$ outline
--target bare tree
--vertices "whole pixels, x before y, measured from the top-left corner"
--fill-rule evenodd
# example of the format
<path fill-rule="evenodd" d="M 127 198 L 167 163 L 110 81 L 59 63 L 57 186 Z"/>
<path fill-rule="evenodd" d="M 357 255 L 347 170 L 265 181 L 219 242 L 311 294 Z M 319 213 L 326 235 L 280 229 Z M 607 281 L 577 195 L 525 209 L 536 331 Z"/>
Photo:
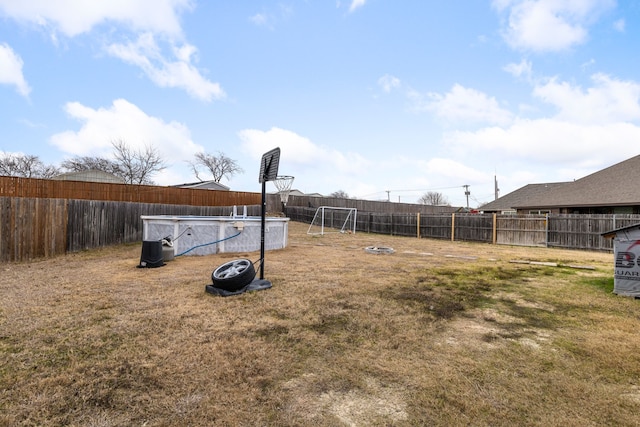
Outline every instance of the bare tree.
<path fill-rule="evenodd" d="M 156 173 L 166 168 L 164 161 L 156 149 L 151 146 L 147 146 L 142 150 L 132 150 L 122 139 L 112 141 L 112 145 L 114 150 L 113 156 L 113 160 L 101 157 L 79 156 L 66 160 L 61 163 L 61 167 L 66 170 L 76 172 L 91 170 L 98 170 L 112 174 L 121 178 L 128 184 L 153 184 L 151 177 Z"/>
<path fill-rule="evenodd" d="M 205 181 L 201 176 L 201 169 L 205 169 L 209 173 L 211 173 L 214 182 L 220 182 L 224 178 L 230 179 L 235 174 L 244 172 L 242 168 L 238 165 L 236 161 L 228 157 L 221 152 L 216 155 L 203 152 L 200 152 L 194 155 L 195 159 L 193 162 L 189 162 L 194 173 L 197 179 L 201 181 Z"/>
<path fill-rule="evenodd" d="M 344 191 L 343 190 L 339 190 L 330 194 L 329 197 L 346 199 L 350 198 L 348 194 Z"/>
<path fill-rule="evenodd" d="M 52 165 L 47 165 L 42 162 L 38 156 L 10 153 L 3 153 L 0 154 L 0 175 L 5 176 L 11 176 L 33 178 L 41 178 L 48 179 L 59 174 L 60 173 L 59 169 Z"/>
<path fill-rule="evenodd" d="M 118 176 L 122 176 L 122 172 L 119 165 L 115 161 L 101 157 L 81 156 L 76 156 L 76 157 L 62 161 L 61 166 L 63 169 L 71 172 L 80 172 L 90 170 L 98 170 Z"/>
<path fill-rule="evenodd" d="M 442 193 L 430 191 L 420 197 L 417 202 L 421 204 L 436 206 L 448 206 L 449 202 L 446 196 L 445 197 Z"/>
<path fill-rule="evenodd" d="M 114 149 L 114 158 L 121 171 L 121 176 L 128 184 L 153 184 L 151 177 L 156 173 L 165 169 L 166 165 L 159 153 L 157 149 L 150 145 L 145 145 L 144 150 L 132 150 L 123 140 L 119 139 L 111 142 Z"/>

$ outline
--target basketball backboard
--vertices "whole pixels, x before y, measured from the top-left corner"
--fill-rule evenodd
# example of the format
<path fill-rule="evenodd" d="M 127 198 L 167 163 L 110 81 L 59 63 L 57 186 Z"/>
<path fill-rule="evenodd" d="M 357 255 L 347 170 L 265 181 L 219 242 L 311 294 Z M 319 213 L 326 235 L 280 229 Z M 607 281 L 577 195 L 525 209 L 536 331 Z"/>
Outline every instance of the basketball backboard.
<path fill-rule="evenodd" d="M 277 147 L 263 154 L 260 166 L 259 179 L 259 183 L 275 180 L 278 174 L 278 170 L 280 154 L 280 149 L 281 148 Z"/>

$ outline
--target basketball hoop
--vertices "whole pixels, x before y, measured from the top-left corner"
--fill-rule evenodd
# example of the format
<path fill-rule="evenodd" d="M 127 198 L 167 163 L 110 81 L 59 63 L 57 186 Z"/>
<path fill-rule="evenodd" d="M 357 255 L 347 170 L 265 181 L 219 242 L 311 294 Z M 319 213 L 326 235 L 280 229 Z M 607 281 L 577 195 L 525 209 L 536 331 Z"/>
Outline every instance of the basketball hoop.
<path fill-rule="evenodd" d="M 278 190 L 278 194 L 280 195 L 281 202 L 286 205 L 294 178 L 293 176 L 277 176 L 273 181 L 275 185 Z"/>

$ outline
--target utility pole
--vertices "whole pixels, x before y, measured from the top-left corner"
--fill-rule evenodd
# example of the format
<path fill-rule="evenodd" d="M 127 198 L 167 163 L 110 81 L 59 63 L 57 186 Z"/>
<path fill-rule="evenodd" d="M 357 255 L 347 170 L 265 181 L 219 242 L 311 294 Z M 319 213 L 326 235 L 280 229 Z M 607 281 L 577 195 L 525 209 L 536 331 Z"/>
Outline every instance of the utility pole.
<path fill-rule="evenodd" d="M 497 177 L 498 176 L 494 175 L 494 185 L 495 199 L 493 200 L 497 200 L 499 197 L 499 191 Z"/>
<path fill-rule="evenodd" d="M 390 190 L 386 190 L 387 194 L 387 201 L 390 202 Z"/>
<path fill-rule="evenodd" d="M 466 203 L 466 207 L 468 211 L 469 209 L 469 197 L 470 193 L 469 189 L 469 185 L 463 185 L 463 186 L 465 189 Z"/>

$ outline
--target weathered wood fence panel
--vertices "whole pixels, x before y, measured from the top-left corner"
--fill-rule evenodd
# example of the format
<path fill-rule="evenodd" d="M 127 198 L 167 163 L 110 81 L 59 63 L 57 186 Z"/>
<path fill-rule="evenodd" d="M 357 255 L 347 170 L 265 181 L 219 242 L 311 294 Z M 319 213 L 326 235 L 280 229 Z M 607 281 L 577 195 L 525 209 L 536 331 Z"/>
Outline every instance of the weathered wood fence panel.
<path fill-rule="evenodd" d="M 552 216 L 549 225 L 549 231 L 548 246 L 553 247 L 582 249 L 605 250 L 612 250 L 613 246 L 613 241 L 602 237 L 600 234 L 616 229 L 640 223 L 640 215 L 622 215 L 618 214 L 614 215 L 583 215 L 571 214 L 573 215 Z"/>
<path fill-rule="evenodd" d="M 510 215 L 475 214 L 426 214 L 422 213 L 406 214 L 390 214 L 359 211 L 356 230 L 371 233 L 429 238 L 486 242 L 507 245 L 555 247 L 561 248 L 606 251 L 612 250 L 612 240 L 603 238 L 600 234 L 619 228 L 640 223 L 640 215 L 524 215 L 520 216 Z M 288 207 L 287 214 L 292 220 L 310 223 L 316 209 L 312 207 Z M 341 227 L 343 222 L 335 221 L 325 226 Z"/>
<path fill-rule="evenodd" d="M 493 228 L 493 215 L 463 214 L 454 214 L 453 218 L 454 222 L 454 240 L 486 242 L 492 242 Z"/>
<path fill-rule="evenodd" d="M 510 215 L 497 215 L 496 220 L 496 243 L 501 244 L 521 246 L 546 246 L 547 238 L 547 217 L 544 215 L 524 215 L 520 216 Z"/>
<path fill-rule="evenodd" d="M 640 215 L 628 214 L 617 214 L 612 216 L 606 215 L 604 216 L 610 218 L 612 222 L 611 224 L 611 228 L 604 231 L 609 231 L 634 225 L 640 223 Z"/>
<path fill-rule="evenodd" d="M 453 217 L 452 215 L 434 214 L 420 214 L 420 236 L 426 238 L 451 239 Z"/>
<path fill-rule="evenodd" d="M 66 244 L 66 201 L 61 199 L 41 199 L 7 198 L 1 197 L 0 202 L 0 261 L 25 260 L 56 255 L 64 252 Z"/>
<path fill-rule="evenodd" d="M 232 212 L 233 207 L 221 206 L 198 206 L 119 202 L 76 200 L 69 200 L 68 238 L 68 242 L 66 250 L 71 252 L 115 244 L 137 242 L 142 240 L 143 228 L 141 216 L 146 215 L 203 216 L 229 216 Z M 252 216 L 260 215 L 260 205 L 247 206 L 247 215 Z M 242 214 L 241 210 L 237 213 Z"/>
<path fill-rule="evenodd" d="M 367 224 L 366 224 L 372 233 L 393 235 L 400 236 L 416 236 L 416 218 L 415 214 L 405 214 L 401 213 L 397 214 L 389 213 L 370 213 Z M 355 230 L 363 230 L 363 222 L 359 221 Z"/>
<path fill-rule="evenodd" d="M 232 212 L 232 207 L 216 206 L 200 206 L 103 201 L 8 197 L 0 197 L 0 262 L 22 261 L 116 244 L 142 241 L 143 228 L 141 215 L 214 216 L 229 216 Z M 247 206 L 247 214 L 251 216 L 259 216 L 262 208 L 258 205 Z"/>
<path fill-rule="evenodd" d="M 433 206 L 427 205 L 391 202 L 329 197 L 320 197 L 304 195 L 290 195 L 287 204 L 287 208 L 294 207 L 313 208 L 314 210 L 322 206 L 326 206 L 346 208 L 356 208 L 360 212 L 370 212 L 390 214 L 414 214 L 418 212 L 423 213 L 436 213 L 440 214 L 445 213 L 449 214 L 455 212 L 458 208 L 447 206 Z M 280 198 L 274 194 L 269 196 L 274 197 Z"/>
<path fill-rule="evenodd" d="M 257 205 L 261 204 L 261 193 L 206 190 L 159 186 L 122 184 L 40 179 L 4 176 L 0 176 L 0 196 L 7 197 L 66 199 L 98 200 L 145 203 L 202 206 L 226 206 Z"/>
<path fill-rule="evenodd" d="M 232 214 L 232 207 L 123 202 L 12 197 L 0 197 L 0 261 L 21 261 L 114 244 L 142 241 L 142 215 L 171 215 L 226 216 Z M 612 250 L 612 240 L 602 238 L 601 234 L 616 229 L 640 223 L 640 215 L 585 215 L 513 216 L 509 215 L 389 213 L 365 212 L 357 211 L 356 231 L 390 235 L 487 242 L 510 245 L 545 246 L 571 249 Z M 286 206 L 286 215 L 295 221 L 311 223 L 317 209 L 311 207 Z M 349 211 L 331 211 L 324 225 L 339 230 L 344 223 Z M 247 212 L 251 217 L 260 215 L 261 205 L 250 205 Z"/>

